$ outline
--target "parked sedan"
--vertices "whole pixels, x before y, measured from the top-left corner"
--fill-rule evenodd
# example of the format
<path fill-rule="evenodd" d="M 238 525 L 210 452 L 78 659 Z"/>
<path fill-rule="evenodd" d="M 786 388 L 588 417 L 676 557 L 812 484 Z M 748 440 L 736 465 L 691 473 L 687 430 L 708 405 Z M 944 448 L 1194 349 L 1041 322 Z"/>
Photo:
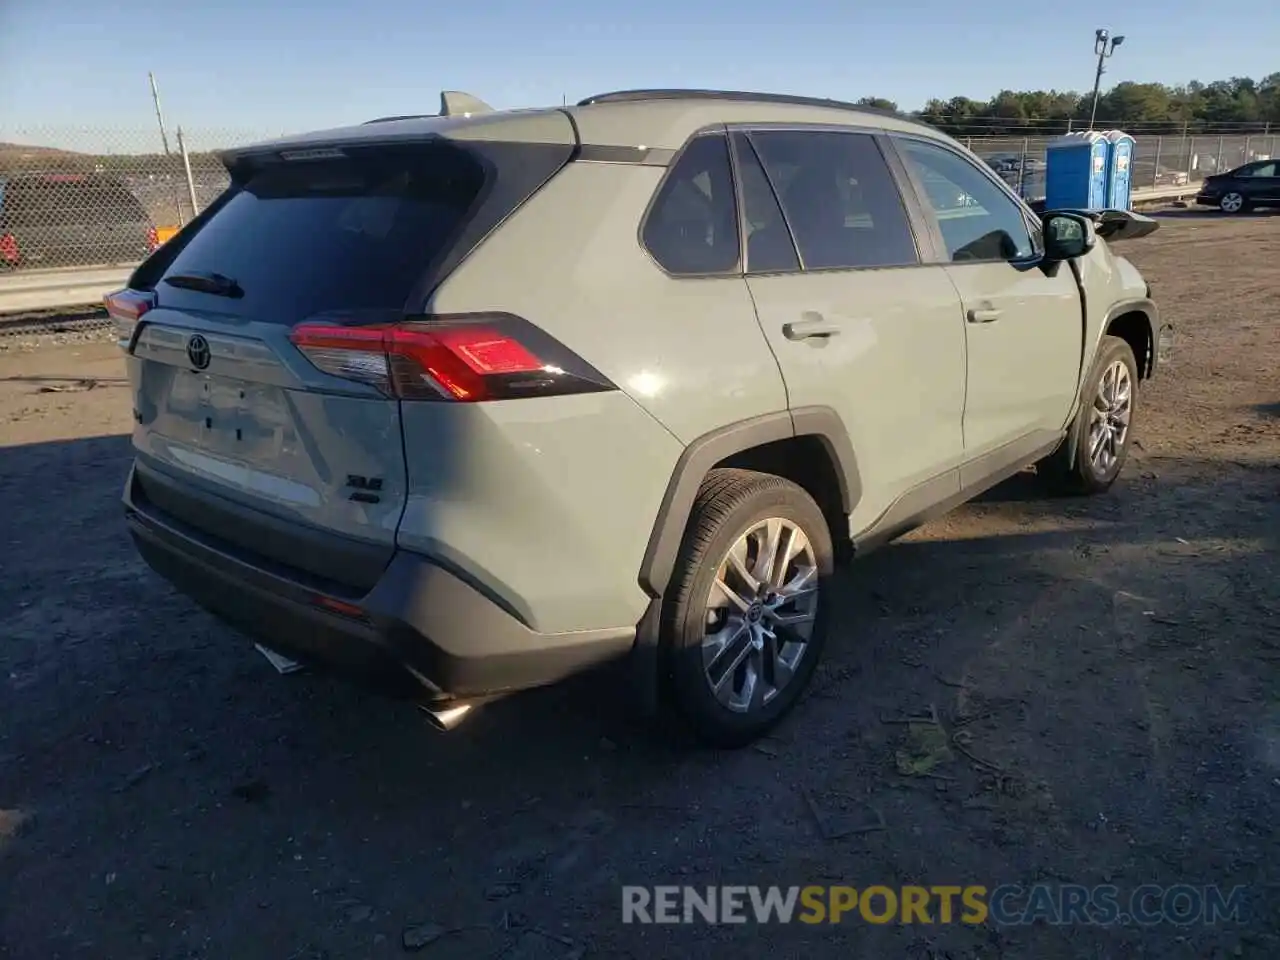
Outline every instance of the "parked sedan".
<path fill-rule="evenodd" d="M 103 174 L 51 173 L 18 175 L 0 183 L 0 268 L 45 267 L 138 262 L 148 256 L 159 247 L 159 234 L 143 206 L 118 177 Z"/>
<path fill-rule="evenodd" d="M 1255 207 L 1280 206 L 1280 161 L 1269 159 L 1249 163 L 1222 174 L 1213 175 L 1206 178 L 1196 199 L 1197 204 L 1216 207 L 1225 213 L 1234 214 L 1246 212 Z"/>

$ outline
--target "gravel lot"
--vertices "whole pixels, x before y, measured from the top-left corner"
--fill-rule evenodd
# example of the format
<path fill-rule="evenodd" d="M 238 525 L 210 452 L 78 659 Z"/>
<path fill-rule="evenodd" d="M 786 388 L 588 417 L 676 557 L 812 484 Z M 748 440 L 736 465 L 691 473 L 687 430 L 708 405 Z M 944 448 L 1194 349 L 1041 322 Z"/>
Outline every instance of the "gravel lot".
<path fill-rule="evenodd" d="M 1124 250 L 1144 269 L 1181 337 L 1175 365 L 1144 396 L 1136 454 L 1112 495 L 1091 501 L 1043 499 L 1020 477 L 844 574 L 840 626 L 813 694 L 770 742 L 732 754 L 685 753 L 634 724 L 608 689 L 581 683 L 489 707 L 448 737 L 433 733 L 413 710 L 310 673 L 281 677 L 243 640 L 172 592 L 136 559 L 119 520 L 118 492 L 128 464 L 129 403 L 115 347 L 98 335 L 0 343 L 0 544 L 0 956 L 16 958 L 377 958 L 403 955 L 406 927 L 456 929 L 422 949 L 423 958 L 721 957 L 1026 959 L 1280 957 L 1275 864 L 1280 845 L 1280 595 L 1276 583 L 1280 506 L 1280 217 L 1219 218 L 1189 212 L 1168 215 L 1159 233 Z M 1028 883 L 1248 885 L 1244 922 L 1205 927 L 899 926 L 623 926 L 620 884 Z M 933 708 L 948 731 L 965 731 L 927 776 L 919 776 L 920 731 L 887 721 Z M 826 840 L 812 811 L 862 822 L 883 816 L 884 829 Z"/>

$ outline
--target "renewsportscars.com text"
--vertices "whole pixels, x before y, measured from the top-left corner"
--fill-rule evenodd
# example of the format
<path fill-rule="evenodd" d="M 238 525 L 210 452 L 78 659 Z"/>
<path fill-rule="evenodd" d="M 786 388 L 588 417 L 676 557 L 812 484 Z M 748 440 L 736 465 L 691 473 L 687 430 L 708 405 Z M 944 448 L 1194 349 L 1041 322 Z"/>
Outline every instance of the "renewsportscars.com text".
<path fill-rule="evenodd" d="M 889 886 L 727 886 L 698 888 L 689 886 L 623 886 L 622 891 L 623 923 L 692 924 L 761 924 L 865 922 L 875 924 L 968 924 L 1024 925 L 1038 922 L 1052 925 L 1207 924 L 1242 921 L 1245 889 L 1182 884 L 1170 886 L 1144 885 L 1125 892 L 1112 885 L 1035 884 L 1029 885 L 1006 884 L 990 888 L 983 885 Z"/>

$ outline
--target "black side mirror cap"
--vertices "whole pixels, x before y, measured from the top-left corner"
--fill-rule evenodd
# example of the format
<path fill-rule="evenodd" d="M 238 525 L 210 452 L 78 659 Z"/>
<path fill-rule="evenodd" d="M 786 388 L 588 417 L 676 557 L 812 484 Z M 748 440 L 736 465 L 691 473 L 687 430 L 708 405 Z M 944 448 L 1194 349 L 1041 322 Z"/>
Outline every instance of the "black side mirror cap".
<path fill-rule="evenodd" d="M 1159 220 L 1132 211 L 1118 210 L 1103 210 L 1095 217 L 1097 235 L 1111 243 L 1119 240 L 1138 239 L 1154 233 L 1160 226 Z"/>
<path fill-rule="evenodd" d="M 1096 246 L 1098 237 L 1092 218 L 1085 214 L 1055 211 L 1044 215 L 1042 221 L 1044 248 L 1044 260 L 1052 262 L 1063 262 L 1085 255 Z"/>

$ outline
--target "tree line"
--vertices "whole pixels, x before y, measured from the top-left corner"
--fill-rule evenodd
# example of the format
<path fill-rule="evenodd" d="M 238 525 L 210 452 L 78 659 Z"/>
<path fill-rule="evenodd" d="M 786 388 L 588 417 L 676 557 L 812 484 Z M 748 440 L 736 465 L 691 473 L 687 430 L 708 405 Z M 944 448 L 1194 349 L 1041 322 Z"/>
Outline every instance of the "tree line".
<path fill-rule="evenodd" d="M 1125 81 L 1104 92 L 1098 100 L 1096 126 L 1146 134 L 1262 132 L 1268 130 L 1280 133 L 1280 71 L 1258 80 L 1239 77 L 1207 83 L 1195 81 L 1179 86 Z M 1087 128 L 1092 108 L 1092 93 L 1049 90 L 1020 91 L 1004 90 L 985 101 L 961 97 L 931 100 L 914 116 L 954 136 L 1053 134 Z M 859 104 L 898 111 L 898 104 L 884 98 L 864 97 Z"/>

